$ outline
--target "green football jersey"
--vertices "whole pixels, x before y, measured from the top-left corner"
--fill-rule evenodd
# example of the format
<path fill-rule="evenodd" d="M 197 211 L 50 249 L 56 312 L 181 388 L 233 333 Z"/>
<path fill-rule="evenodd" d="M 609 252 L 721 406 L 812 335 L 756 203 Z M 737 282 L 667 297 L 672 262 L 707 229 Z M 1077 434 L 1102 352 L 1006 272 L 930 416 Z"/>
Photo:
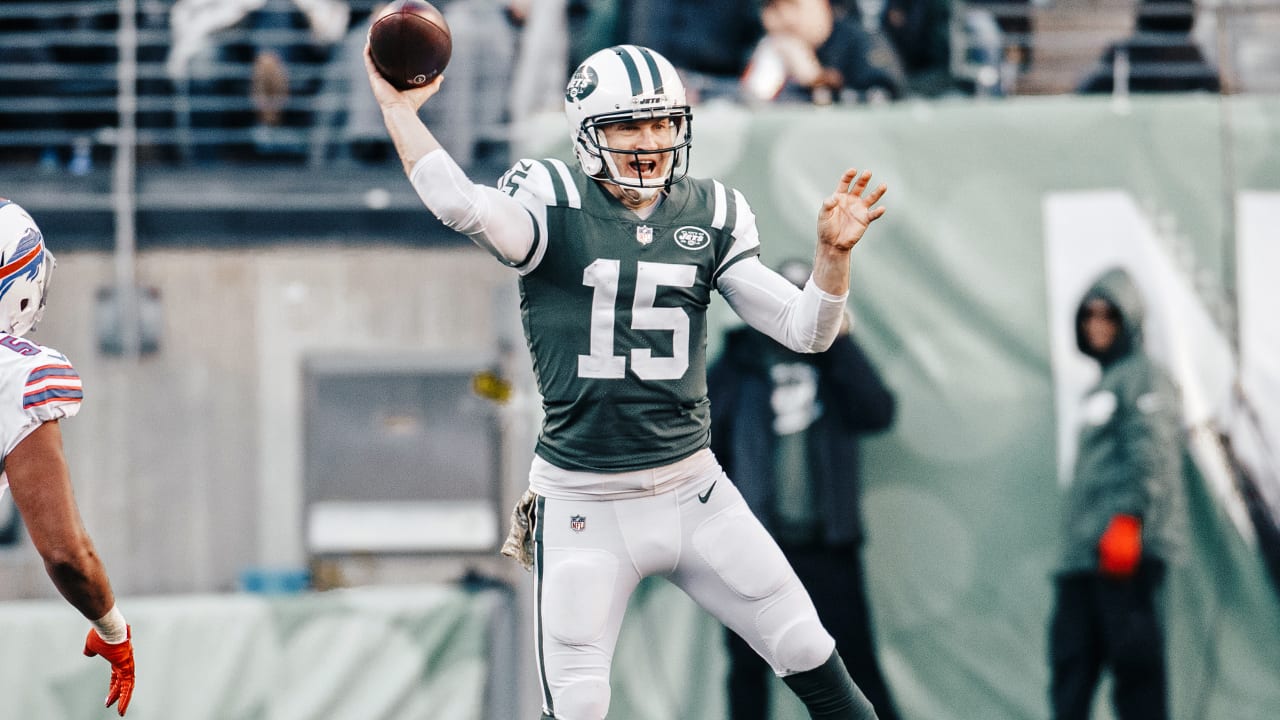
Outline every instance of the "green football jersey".
<path fill-rule="evenodd" d="M 522 321 L 546 415 L 535 452 L 552 464 L 565 469 L 616 472 L 656 467 L 679 460 L 709 445 L 709 403 L 706 396 L 706 312 L 719 276 L 737 261 L 760 254 L 754 216 L 742 195 L 716 181 L 687 179 L 677 182 L 652 215 L 644 220 L 623 206 L 595 181 L 560 160 L 521 160 L 498 182 L 501 189 L 521 201 L 535 220 L 535 243 L 528 257 L 519 263 Z"/>

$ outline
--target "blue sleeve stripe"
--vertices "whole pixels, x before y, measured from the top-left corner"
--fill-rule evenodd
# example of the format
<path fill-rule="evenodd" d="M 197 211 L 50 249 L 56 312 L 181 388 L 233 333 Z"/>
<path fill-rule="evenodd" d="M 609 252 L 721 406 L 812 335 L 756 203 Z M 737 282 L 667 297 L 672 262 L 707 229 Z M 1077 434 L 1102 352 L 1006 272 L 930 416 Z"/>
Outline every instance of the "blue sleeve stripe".
<path fill-rule="evenodd" d="M 79 375 L 73 368 L 67 367 L 46 367 L 35 370 L 28 376 L 27 385 L 30 385 L 40 380 L 51 377 L 57 378 L 78 379 Z"/>
<path fill-rule="evenodd" d="M 29 408 L 57 401 L 79 401 L 83 399 L 83 390 L 76 388 L 49 388 L 45 390 L 24 395 L 23 408 Z"/>

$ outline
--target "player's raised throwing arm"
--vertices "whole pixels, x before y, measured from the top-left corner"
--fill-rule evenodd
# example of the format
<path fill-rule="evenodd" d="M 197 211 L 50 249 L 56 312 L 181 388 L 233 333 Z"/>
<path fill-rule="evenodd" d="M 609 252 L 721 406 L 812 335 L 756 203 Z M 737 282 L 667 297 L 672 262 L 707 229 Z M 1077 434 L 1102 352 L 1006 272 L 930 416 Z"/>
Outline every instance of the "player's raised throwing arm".
<path fill-rule="evenodd" d="M 425 102 L 439 91 L 444 78 L 442 73 L 429 84 L 400 91 L 391 85 L 378 71 L 373 62 L 370 48 L 366 43 L 364 60 L 371 88 L 380 108 L 391 139 L 395 146 L 406 173 L 410 173 L 417 162 L 429 153 L 442 147 L 417 115 L 419 109 Z"/>
<path fill-rule="evenodd" d="M 526 260 L 534 244 L 534 221 L 519 202 L 493 188 L 474 184 L 447 153 L 418 116 L 418 109 L 438 91 L 444 78 L 443 74 L 425 86 L 399 91 L 376 70 L 368 45 L 364 57 L 370 84 L 382 112 L 385 125 L 406 173 L 424 204 L 448 227 L 462 233 L 509 265 L 516 265 Z"/>

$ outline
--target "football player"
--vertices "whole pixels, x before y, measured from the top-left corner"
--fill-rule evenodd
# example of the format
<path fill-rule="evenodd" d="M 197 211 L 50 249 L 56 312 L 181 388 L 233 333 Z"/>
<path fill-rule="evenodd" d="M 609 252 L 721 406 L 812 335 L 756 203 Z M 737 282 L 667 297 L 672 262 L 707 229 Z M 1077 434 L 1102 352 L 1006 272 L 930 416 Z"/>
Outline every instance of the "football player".
<path fill-rule="evenodd" d="M 565 107 L 577 165 L 557 159 L 520 159 L 493 189 L 472 183 L 420 120 L 416 110 L 440 88 L 441 78 L 424 87 L 398 92 L 379 75 L 365 49 L 370 83 L 409 179 L 424 203 L 445 225 L 465 235 L 518 272 L 523 321 L 545 414 L 530 473 L 529 491 L 513 514 L 513 532 L 504 550 L 533 568 L 537 659 L 545 720 L 603 720 L 610 702 L 610 664 L 628 599 L 642 578 L 665 576 L 751 645 L 803 700 L 813 718 L 867 720 L 876 713 L 851 680 L 798 577 L 709 451 L 709 406 L 706 394 L 706 310 L 715 289 L 744 320 L 799 353 L 825 350 L 839 332 L 849 287 L 850 251 L 882 213 L 883 185 L 867 193 L 871 173 L 848 170 L 820 207 L 813 274 L 802 290 L 761 263 L 755 218 L 743 194 L 714 180 L 686 178 L 693 118 L 677 71 L 663 56 L 644 47 L 623 45 L 596 52 L 574 71 L 566 89 Z"/>
<path fill-rule="evenodd" d="M 67 358 L 55 350 L 24 339 L 23 335 L 34 328 L 43 314 L 47 289 L 55 263 L 34 220 L 19 206 L 0 197 L 0 439 L 3 443 L 3 455 L 0 459 L 0 494 L 7 488 L 50 577 L 63 597 L 93 623 L 83 648 L 86 656 L 102 655 L 112 667 L 106 706 L 115 705 L 120 717 L 126 714 L 134 686 L 134 665 L 130 627 L 117 607 L 107 574 L 84 527 L 77 508 L 63 451 L 59 420 L 77 414 L 82 397 L 82 382 Z"/>

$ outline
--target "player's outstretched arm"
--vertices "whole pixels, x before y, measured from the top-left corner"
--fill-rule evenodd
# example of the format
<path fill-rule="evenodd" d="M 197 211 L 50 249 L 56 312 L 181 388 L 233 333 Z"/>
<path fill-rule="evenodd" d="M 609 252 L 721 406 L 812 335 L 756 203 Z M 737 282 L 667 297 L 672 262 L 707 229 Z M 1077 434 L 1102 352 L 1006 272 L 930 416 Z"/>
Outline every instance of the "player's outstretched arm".
<path fill-rule="evenodd" d="M 94 624 L 86 641 L 85 655 L 100 654 L 112 664 L 112 676 L 106 704 L 116 703 L 119 714 L 123 716 L 130 702 L 134 681 L 133 655 L 128 626 L 116 605 L 106 572 L 82 523 L 75 501 L 63 451 L 59 423 L 54 420 L 44 422 L 14 448 L 5 459 L 5 468 L 14 502 L 51 579 L 64 598 Z"/>
<path fill-rule="evenodd" d="M 88 619 L 93 620 L 106 614 L 115 603 L 105 570 L 83 525 L 75 501 L 62 447 L 60 426 L 56 420 L 45 422 L 20 442 L 4 461 L 15 504 L 52 581 L 63 596 Z"/>
<path fill-rule="evenodd" d="M 440 89 L 444 75 L 439 75 L 430 84 L 401 91 L 392 86 L 378 71 L 373 62 L 370 47 L 366 43 L 364 61 L 371 88 L 380 108 L 391 139 L 396 148 L 406 173 L 410 173 L 418 160 L 441 146 L 418 116 L 418 109 Z"/>
<path fill-rule="evenodd" d="M 818 236 L 813 273 L 813 279 L 820 289 L 833 295 L 843 295 L 849 291 L 849 253 L 860 240 L 871 223 L 883 216 L 886 208 L 876 205 L 888 189 L 883 183 L 864 196 L 871 180 L 871 172 L 849 169 L 841 177 L 834 192 L 824 200 L 818 215 L 817 232 Z"/>

